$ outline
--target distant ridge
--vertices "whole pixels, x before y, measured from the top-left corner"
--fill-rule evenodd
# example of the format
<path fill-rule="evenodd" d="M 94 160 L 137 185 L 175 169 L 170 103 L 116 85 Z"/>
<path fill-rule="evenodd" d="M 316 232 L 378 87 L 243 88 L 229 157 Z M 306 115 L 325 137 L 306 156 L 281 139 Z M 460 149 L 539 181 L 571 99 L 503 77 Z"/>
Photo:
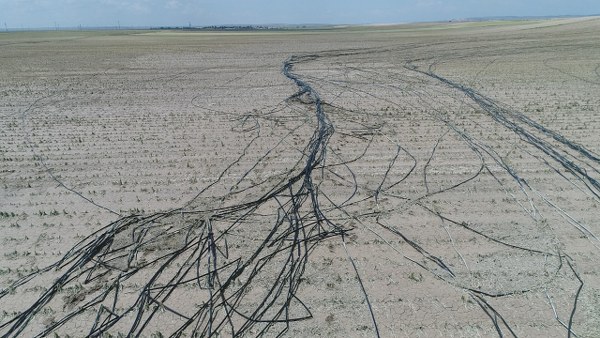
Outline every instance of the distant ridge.
<path fill-rule="evenodd" d="M 449 21 L 495 21 L 518 20 L 529 20 L 552 19 L 559 19 L 576 18 L 591 17 L 600 16 L 600 14 L 592 14 L 588 15 L 565 15 L 543 16 L 496 16 L 480 17 L 476 17 L 460 19 L 452 19 Z"/>

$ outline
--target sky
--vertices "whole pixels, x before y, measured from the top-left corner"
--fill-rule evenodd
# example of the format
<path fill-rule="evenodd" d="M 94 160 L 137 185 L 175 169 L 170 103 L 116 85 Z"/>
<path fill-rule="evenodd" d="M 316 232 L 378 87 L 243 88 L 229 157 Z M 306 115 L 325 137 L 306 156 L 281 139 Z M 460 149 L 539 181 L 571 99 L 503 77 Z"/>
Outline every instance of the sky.
<path fill-rule="evenodd" d="M 179 0 L 0 0 L 0 28 L 78 27 L 119 26 L 180 26 L 189 25 L 198 26 L 240 24 L 364 24 L 433 21 L 495 16 L 543 16 L 600 14 L 600 0 L 361 0 Z"/>

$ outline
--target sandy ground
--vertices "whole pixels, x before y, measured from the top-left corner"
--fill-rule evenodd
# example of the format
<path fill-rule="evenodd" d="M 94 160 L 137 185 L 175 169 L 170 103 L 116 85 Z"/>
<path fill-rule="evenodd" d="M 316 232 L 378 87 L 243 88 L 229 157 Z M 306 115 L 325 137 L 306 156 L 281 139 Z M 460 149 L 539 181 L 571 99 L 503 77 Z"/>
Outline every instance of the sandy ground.
<path fill-rule="evenodd" d="M 600 187 L 600 22 L 598 18 L 520 22 L 429 24 L 290 32 L 56 32 L 0 34 L 0 334 L 6 337 L 61 336 L 264 336 L 413 337 L 600 337 L 599 221 Z"/>

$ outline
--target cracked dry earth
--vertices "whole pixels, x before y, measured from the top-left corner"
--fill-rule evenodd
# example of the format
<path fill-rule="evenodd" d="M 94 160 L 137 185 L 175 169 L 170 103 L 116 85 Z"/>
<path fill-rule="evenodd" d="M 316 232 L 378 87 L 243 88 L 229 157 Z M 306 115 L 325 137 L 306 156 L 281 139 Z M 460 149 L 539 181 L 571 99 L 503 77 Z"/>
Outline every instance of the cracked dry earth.
<path fill-rule="evenodd" d="M 144 31 L 92 32 L 32 32 L 0 34 L 0 241 L 0 333 L 1 337 L 82 336 L 198 337 L 203 336 L 476 337 L 600 337 L 599 223 L 600 191 L 600 19 L 582 18 L 539 21 L 513 21 L 340 28 L 316 31 L 213 32 Z"/>

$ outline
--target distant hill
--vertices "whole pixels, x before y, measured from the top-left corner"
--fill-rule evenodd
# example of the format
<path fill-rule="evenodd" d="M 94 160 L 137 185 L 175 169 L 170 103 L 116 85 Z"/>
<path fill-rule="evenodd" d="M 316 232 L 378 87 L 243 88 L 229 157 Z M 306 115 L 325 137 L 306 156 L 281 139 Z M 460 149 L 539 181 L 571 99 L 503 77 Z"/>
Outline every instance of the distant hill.
<path fill-rule="evenodd" d="M 544 16 L 496 16 L 482 17 L 478 17 L 459 19 L 453 19 L 449 21 L 492 21 L 515 20 L 530 20 L 551 19 L 555 19 L 576 18 L 583 17 L 600 16 L 600 14 L 592 14 L 590 15 L 566 15 Z"/>

